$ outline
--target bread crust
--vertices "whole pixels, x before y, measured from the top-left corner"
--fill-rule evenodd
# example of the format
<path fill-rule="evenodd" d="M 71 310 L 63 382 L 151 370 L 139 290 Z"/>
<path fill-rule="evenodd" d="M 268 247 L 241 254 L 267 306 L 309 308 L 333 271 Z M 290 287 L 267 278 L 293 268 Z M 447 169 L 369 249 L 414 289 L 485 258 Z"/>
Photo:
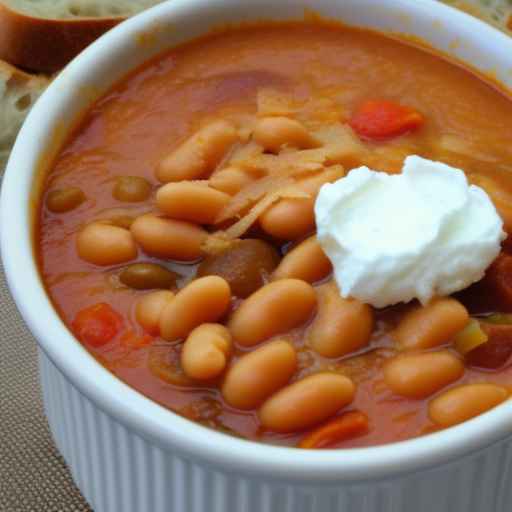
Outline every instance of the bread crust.
<path fill-rule="evenodd" d="M 31 80 L 35 76 L 22 70 L 7 62 L 0 60 L 0 77 L 10 77 L 8 78 L 14 77 L 14 79 L 25 82 Z"/>
<path fill-rule="evenodd" d="M 125 17 L 84 18 L 62 19 L 49 19 L 34 17 L 15 11 L 0 2 L 0 58 L 9 62 L 20 68 L 36 72 L 52 73 L 62 68 L 79 53 L 101 35 L 125 19 Z"/>
<path fill-rule="evenodd" d="M 50 82 L 49 76 L 30 74 L 15 67 L 10 64 L 0 60 L 0 95 L 0 174 L 2 173 L 6 164 L 10 151 L 22 122 L 36 99 L 44 90 Z"/>

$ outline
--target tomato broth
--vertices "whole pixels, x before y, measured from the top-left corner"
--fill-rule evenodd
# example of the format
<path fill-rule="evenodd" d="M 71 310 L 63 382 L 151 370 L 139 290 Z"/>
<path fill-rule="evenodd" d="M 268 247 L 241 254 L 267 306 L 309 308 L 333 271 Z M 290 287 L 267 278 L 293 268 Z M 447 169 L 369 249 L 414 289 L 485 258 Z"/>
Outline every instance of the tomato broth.
<path fill-rule="evenodd" d="M 165 407 L 202 424 L 244 438 L 276 444 L 295 446 L 311 428 L 290 432 L 276 432 L 262 426 L 256 409 L 240 410 L 225 402 L 221 389 L 222 376 L 211 381 L 180 384 L 182 340 L 168 341 L 154 333 L 149 333 L 136 321 L 136 304 L 148 291 L 125 286 L 119 276 L 127 264 L 97 265 L 82 259 L 77 252 L 77 234 L 93 221 L 102 220 L 129 225 L 139 215 L 157 211 L 155 192 L 161 184 L 155 173 L 161 161 L 208 122 L 223 119 L 233 123 L 240 131 L 249 130 L 258 115 L 262 92 L 287 98 L 283 113 L 292 105 L 314 126 L 336 122 L 347 126 L 362 102 L 378 99 L 404 105 L 421 114 L 421 122 L 380 138 L 359 134 L 358 141 L 365 149 L 361 160 L 342 164 L 345 171 L 362 164 L 387 173 L 399 173 L 405 156 L 415 154 L 463 169 L 471 182 L 473 176 L 491 180 L 502 196 L 512 197 L 512 101 L 476 75 L 420 48 L 371 32 L 313 22 L 309 23 L 264 24 L 219 32 L 172 49 L 131 74 L 92 106 L 61 151 L 48 173 L 39 213 L 38 250 L 41 271 L 47 291 L 64 322 L 77 335 L 78 314 L 86 308 L 104 303 L 119 315 L 119 328 L 107 343 L 96 345 L 80 340 L 93 356 L 121 380 Z M 357 436 L 333 442 L 329 447 L 369 446 L 409 439 L 441 428 L 428 417 L 429 398 L 413 399 L 392 393 L 383 378 L 383 364 L 399 352 L 392 333 L 404 315 L 415 305 L 408 304 L 373 311 L 374 325 L 369 342 L 360 349 L 340 357 L 322 357 L 307 344 L 306 333 L 314 319 L 314 313 L 306 322 L 264 342 L 285 338 L 297 351 L 297 367 L 291 382 L 324 370 L 348 376 L 356 387 L 355 397 L 342 411 L 361 411 L 368 419 L 367 429 Z M 512 390 L 512 368 L 507 356 L 496 369 L 466 363 L 463 375 L 449 386 L 490 381 Z M 172 290 L 177 291 L 195 279 L 201 260 L 182 262 L 149 254 L 140 248 L 130 262 L 156 263 L 178 275 Z M 478 285 L 464 292 L 460 299 L 477 319 L 483 314 L 510 311 L 508 298 L 491 289 L 487 300 Z M 120 176 L 143 177 L 150 186 L 149 196 L 141 201 L 118 200 L 112 193 Z M 83 192 L 72 210 L 47 207 L 50 192 L 70 186 Z M 243 237 L 259 238 L 274 247 L 280 258 L 301 240 L 281 240 L 264 232 L 255 224 Z M 240 345 L 234 340 L 231 364 L 254 348 Z M 230 311 L 236 309 L 244 299 L 232 297 Z M 459 357 L 450 341 L 442 346 Z M 468 304 L 476 297 L 481 299 L 479 309 Z M 329 276 L 312 284 L 315 289 L 329 280 Z M 228 152 L 216 167 L 226 166 Z M 209 225 L 206 233 L 213 233 L 218 227 Z M 219 320 L 223 324 L 229 312 Z M 264 282 L 272 279 L 265 273 Z"/>

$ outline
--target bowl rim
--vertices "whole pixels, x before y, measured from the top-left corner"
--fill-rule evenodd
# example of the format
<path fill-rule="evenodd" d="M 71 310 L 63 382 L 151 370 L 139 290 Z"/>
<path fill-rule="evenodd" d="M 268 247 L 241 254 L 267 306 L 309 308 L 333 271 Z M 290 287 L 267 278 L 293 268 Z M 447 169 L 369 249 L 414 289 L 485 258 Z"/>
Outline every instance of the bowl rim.
<path fill-rule="evenodd" d="M 55 127 L 58 122 L 57 111 L 65 101 L 59 97 L 71 74 L 80 78 L 114 60 L 118 47 L 156 23 L 176 23 L 188 17 L 196 17 L 206 9 L 235 9 L 239 0 L 173 0 L 158 5 L 124 22 L 98 40 L 72 62 L 60 76 L 56 78 L 31 111 L 18 137 L 6 170 L 0 197 L 0 248 L 9 287 L 21 314 L 42 349 L 54 364 L 78 390 L 103 411 L 133 431 L 165 450 L 181 453 L 184 457 L 201 460 L 221 471 L 242 473 L 308 483 L 332 483 L 341 481 L 365 481 L 393 477 L 447 463 L 475 453 L 512 435 L 512 400 L 483 415 L 452 428 L 406 441 L 364 448 L 306 451 L 239 439 L 204 427 L 182 417 L 148 399 L 113 375 L 96 361 L 73 336 L 58 316 L 42 284 L 32 246 L 31 211 L 32 200 L 19 201 L 20 196 L 29 198 L 38 163 L 45 150 L 43 142 L 49 127 Z M 511 57 L 506 59 L 512 69 L 512 40 L 479 20 L 433 0 L 347 0 L 343 3 L 339 0 L 300 0 L 299 4 L 310 5 L 317 11 L 320 4 L 345 4 L 332 9 L 354 9 L 358 12 L 376 6 L 398 10 L 413 19 L 422 15 L 434 23 L 442 19 L 445 26 L 456 35 L 476 33 L 471 39 L 477 46 L 487 44 L 502 45 Z M 245 4 L 261 7 L 266 3 L 272 5 L 271 0 L 246 0 Z M 279 8 L 290 9 L 295 0 L 284 0 Z"/>

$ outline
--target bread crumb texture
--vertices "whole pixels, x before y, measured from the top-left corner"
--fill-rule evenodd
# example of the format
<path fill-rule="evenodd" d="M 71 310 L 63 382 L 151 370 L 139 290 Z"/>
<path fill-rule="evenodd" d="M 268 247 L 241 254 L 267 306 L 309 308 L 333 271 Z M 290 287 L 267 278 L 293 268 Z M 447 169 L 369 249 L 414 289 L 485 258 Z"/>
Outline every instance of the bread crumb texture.
<path fill-rule="evenodd" d="M 3 0 L 3 3 L 13 10 L 34 17 L 50 19 L 96 18 L 105 17 L 124 17 L 133 15 L 143 10 L 162 2 L 164 0 Z"/>
<path fill-rule="evenodd" d="M 0 61 L 0 173 L 2 172 L 6 164 L 10 150 L 16 138 L 18 132 L 28 112 L 36 100 L 46 87 L 49 82 L 48 78 L 40 76 L 27 74 L 7 64 Z"/>

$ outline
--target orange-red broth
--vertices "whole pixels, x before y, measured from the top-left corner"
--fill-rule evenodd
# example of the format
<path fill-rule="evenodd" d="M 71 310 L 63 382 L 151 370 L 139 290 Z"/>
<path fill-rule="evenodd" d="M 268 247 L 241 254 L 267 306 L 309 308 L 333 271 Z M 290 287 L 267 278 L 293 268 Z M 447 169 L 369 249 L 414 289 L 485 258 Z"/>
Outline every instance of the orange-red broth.
<path fill-rule="evenodd" d="M 377 34 L 318 23 L 299 23 L 284 25 L 265 25 L 218 33 L 178 47 L 147 64 L 122 81 L 92 107 L 68 141 L 48 174 L 44 193 L 61 186 L 78 186 L 88 198 L 79 208 L 61 215 L 47 211 L 43 195 L 39 217 L 38 245 L 41 270 L 49 294 L 63 320 L 70 326 L 77 312 L 95 303 L 106 302 L 124 317 L 124 329 L 143 334 L 134 317 L 135 300 L 145 292 L 124 287 L 118 280 L 119 267 L 96 267 L 79 259 L 75 246 L 76 232 L 89 221 L 104 218 L 106 209 L 121 208 L 132 216 L 154 210 L 154 194 L 144 203 L 121 203 L 112 197 L 113 179 L 122 175 L 143 176 L 156 187 L 155 169 L 159 161 L 197 128 L 204 118 L 256 113 L 256 95 L 261 88 L 276 88 L 300 102 L 310 97 L 330 99 L 334 115 L 344 122 L 360 102 L 375 97 L 390 99 L 415 108 L 426 117 L 422 128 L 408 135 L 369 144 L 374 154 L 372 164 L 380 170 L 398 172 L 404 155 L 414 153 L 462 167 L 470 174 L 475 171 L 493 177 L 505 191 L 512 192 L 512 152 L 509 139 L 512 132 L 512 104 L 510 100 L 469 72 L 424 51 Z M 322 366 L 341 367 L 358 384 L 356 397 L 347 410 L 362 410 L 370 419 L 369 433 L 336 445 L 342 447 L 375 445 L 411 438 L 434 429 L 427 415 L 426 400 L 411 400 L 394 395 L 383 383 L 380 362 L 393 351 L 393 341 L 388 334 L 406 307 L 400 306 L 376 312 L 376 326 L 370 345 L 359 355 L 352 354 L 342 360 L 327 360 L 305 348 L 301 338 L 306 326 L 295 330 L 289 336 L 300 351 L 300 368 L 294 379 Z M 280 435 L 262 431 L 255 412 L 239 412 L 226 405 L 216 387 L 179 387 L 166 383 L 148 370 L 148 355 L 156 350 L 175 355 L 178 347 L 158 338 L 142 348 L 132 348 L 119 336 L 100 348 L 86 347 L 96 358 L 122 380 L 150 398 L 168 408 L 200 422 L 251 439 L 294 446 L 303 434 Z M 497 372 L 484 372 L 468 368 L 460 382 L 487 381 L 512 385 L 512 369 L 509 365 Z M 463 154 L 437 147 L 436 142 L 445 133 L 467 140 L 471 150 Z M 197 266 L 166 261 L 167 267 L 181 274 L 178 287 L 193 279 Z M 139 251 L 139 261 L 158 261 Z M 235 358 L 244 352 L 237 347 Z"/>

